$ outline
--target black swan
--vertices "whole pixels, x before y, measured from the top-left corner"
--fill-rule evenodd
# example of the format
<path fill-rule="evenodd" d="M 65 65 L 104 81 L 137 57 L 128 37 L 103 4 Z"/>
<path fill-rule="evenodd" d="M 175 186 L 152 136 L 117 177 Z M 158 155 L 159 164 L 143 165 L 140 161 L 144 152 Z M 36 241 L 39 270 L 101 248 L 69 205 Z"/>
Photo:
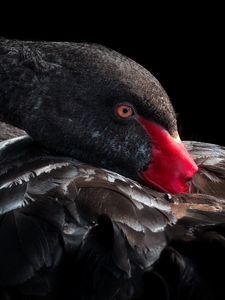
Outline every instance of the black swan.
<path fill-rule="evenodd" d="M 193 142 L 181 142 L 178 134 L 175 113 L 169 98 L 157 80 L 145 69 L 130 59 L 100 45 L 70 43 L 14 41 L 0 38 L 0 120 L 26 131 L 28 135 L 2 141 L 0 147 L 0 299 L 69 299 L 117 300 L 136 299 L 225 299 L 223 276 L 225 268 L 225 148 L 216 145 Z"/>

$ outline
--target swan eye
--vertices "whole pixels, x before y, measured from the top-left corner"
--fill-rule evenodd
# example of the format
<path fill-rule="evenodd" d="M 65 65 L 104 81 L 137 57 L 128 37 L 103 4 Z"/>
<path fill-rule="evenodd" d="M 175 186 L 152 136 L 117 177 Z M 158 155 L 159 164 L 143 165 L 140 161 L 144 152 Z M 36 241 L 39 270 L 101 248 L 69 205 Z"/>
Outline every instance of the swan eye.
<path fill-rule="evenodd" d="M 127 119 L 133 116 L 134 114 L 134 110 L 132 106 L 127 104 L 121 104 L 117 106 L 115 110 L 116 116 L 117 116 L 123 119 Z"/>

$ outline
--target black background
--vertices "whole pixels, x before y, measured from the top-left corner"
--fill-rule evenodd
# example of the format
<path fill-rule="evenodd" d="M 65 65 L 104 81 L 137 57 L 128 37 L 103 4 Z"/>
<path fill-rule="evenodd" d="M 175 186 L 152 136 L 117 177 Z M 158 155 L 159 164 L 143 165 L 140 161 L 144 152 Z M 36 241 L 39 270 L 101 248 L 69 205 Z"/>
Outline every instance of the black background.
<path fill-rule="evenodd" d="M 209 5 L 206 13 L 203 6 L 198 10 L 194 7 L 188 8 L 181 8 L 177 11 L 178 7 L 174 7 L 168 12 L 166 7 L 163 12 L 161 8 L 156 10 L 146 7 L 147 12 L 136 10 L 131 14 L 127 11 L 116 9 L 116 13 L 108 8 L 105 13 L 94 14 L 88 15 L 84 8 L 79 19 L 79 11 L 74 10 L 68 15 L 68 11 L 54 16 L 53 21 L 48 14 L 44 21 L 42 15 L 25 17 L 23 24 L 21 19 L 12 25 L 12 18 L 1 27 L 0 35 L 11 38 L 38 40 L 46 40 L 86 42 L 96 42 L 112 48 L 132 58 L 144 66 L 154 74 L 166 90 L 170 97 L 178 114 L 179 126 L 182 138 L 216 143 L 225 145 L 225 135 L 224 82 L 224 39 L 223 20 L 219 13 L 220 9 L 215 10 Z"/>

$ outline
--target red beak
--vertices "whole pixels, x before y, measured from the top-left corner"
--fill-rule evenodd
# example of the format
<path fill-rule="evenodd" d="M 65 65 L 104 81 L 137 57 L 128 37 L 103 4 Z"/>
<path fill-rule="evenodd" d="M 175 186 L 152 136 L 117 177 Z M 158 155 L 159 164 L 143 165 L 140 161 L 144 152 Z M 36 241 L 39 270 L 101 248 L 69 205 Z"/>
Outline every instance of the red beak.
<path fill-rule="evenodd" d="M 140 124 L 144 127 L 148 134 L 150 138 L 152 145 L 152 152 L 151 161 L 147 169 L 147 170 L 140 172 L 139 174 L 142 180 L 149 186 L 158 190 L 162 192 L 166 192 L 174 194 L 183 193 L 189 193 L 189 182 L 198 170 L 197 166 L 186 149 L 180 140 L 177 132 L 173 137 L 165 130 L 160 126 L 141 117 L 139 119 Z"/>

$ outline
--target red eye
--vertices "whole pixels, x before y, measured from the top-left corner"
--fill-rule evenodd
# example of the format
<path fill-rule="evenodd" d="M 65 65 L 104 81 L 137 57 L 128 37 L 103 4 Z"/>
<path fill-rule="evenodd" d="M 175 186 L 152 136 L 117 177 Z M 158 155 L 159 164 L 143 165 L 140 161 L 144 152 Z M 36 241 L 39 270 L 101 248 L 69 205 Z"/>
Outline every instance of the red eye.
<path fill-rule="evenodd" d="M 121 118 L 125 119 L 129 118 L 134 115 L 134 110 L 132 106 L 125 104 L 121 104 L 117 106 L 115 110 L 116 115 Z"/>

